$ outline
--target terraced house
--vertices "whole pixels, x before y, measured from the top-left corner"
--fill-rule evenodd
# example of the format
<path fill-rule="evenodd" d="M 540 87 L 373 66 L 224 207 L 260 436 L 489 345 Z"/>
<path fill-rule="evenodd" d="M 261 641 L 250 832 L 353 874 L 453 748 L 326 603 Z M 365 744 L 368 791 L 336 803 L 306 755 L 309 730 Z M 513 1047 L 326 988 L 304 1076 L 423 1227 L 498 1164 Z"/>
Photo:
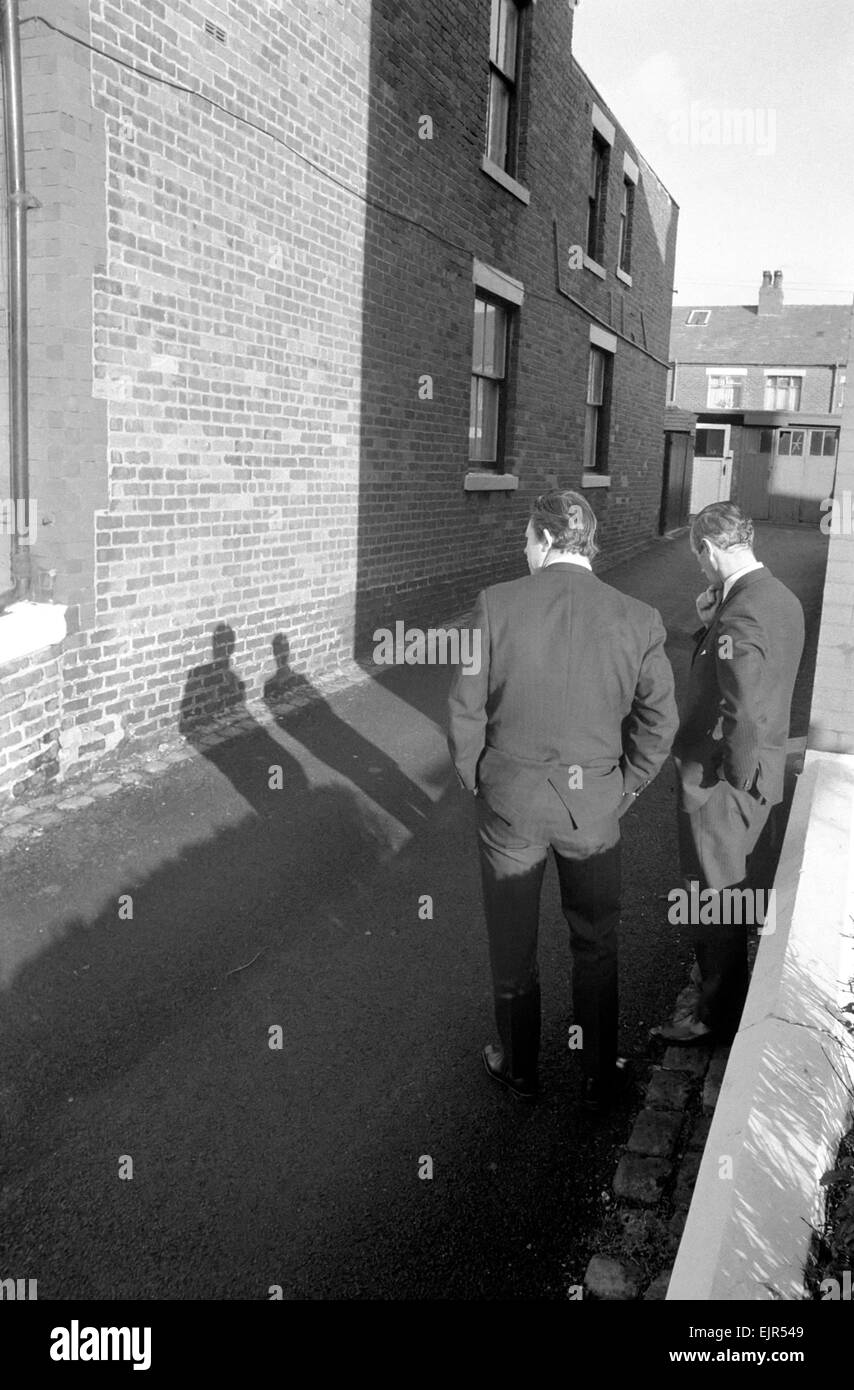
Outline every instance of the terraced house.
<path fill-rule="evenodd" d="M 755 306 L 678 306 L 672 315 L 668 413 L 692 411 L 695 423 L 693 472 L 683 473 L 683 493 L 668 521 L 682 521 L 713 501 L 732 499 L 754 518 L 788 524 L 819 524 L 822 501 L 833 496 L 852 316 L 851 305 L 785 305 L 782 271 L 764 271 Z"/>
<path fill-rule="evenodd" d="M 441 621 L 466 605 L 482 584 L 523 572 L 522 535 L 531 497 L 554 483 L 587 489 L 601 522 L 602 564 L 627 556 L 657 532 L 677 206 L 572 56 L 573 0 L 222 0 L 22 0 L 5 47 L 10 73 L 18 34 L 22 99 L 19 143 L 5 130 L 26 212 L 29 366 L 27 469 L 18 429 L 4 487 L 12 503 L 27 478 L 30 531 L 7 524 L 0 582 L 0 794 L 25 795 L 133 737 L 158 736 L 178 725 L 186 676 L 209 657 L 212 634 L 229 630 L 228 655 L 250 701 L 260 695 L 283 650 L 294 669 L 311 675 L 369 647 L 375 628 Z M 21 378 L 10 370 L 18 420 Z"/>

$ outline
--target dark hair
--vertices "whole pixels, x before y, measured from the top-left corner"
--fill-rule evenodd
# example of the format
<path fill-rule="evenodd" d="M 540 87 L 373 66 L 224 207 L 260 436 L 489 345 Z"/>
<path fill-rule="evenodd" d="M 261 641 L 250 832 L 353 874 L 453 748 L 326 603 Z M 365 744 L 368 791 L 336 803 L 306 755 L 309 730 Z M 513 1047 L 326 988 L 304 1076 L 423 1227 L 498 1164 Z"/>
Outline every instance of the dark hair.
<path fill-rule="evenodd" d="M 597 518 L 590 505 L 583 496 L 573 491 L 554 489 L 535 498 L 530 519 L 535 535 L 542 541 L 546 528 L 553 539 L 553 549 L 593 559 L 600 549 L 594 539 L 597 526 Z"/>
<path fill-rule="evenodd" d="M 707 538 L 722 550 L 743 546 L 752 548 L 754 536 L 753 522 L 735 504 L 728 502 L 719 502 L 708 505 L 698 513 L 691 525 L 691 543 L 695 550 L 700 551 L 703 540 Z"/>

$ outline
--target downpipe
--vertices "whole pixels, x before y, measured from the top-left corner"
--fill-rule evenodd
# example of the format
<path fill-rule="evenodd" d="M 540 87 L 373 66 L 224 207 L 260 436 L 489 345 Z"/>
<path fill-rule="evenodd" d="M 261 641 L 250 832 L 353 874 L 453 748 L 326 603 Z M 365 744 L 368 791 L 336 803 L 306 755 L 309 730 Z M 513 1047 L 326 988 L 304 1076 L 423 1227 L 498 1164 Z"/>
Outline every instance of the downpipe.
<path fill-rule="evenodd" d="M 27 210 L 40 204 L 26 192 L 21 62 L 18 0 L 2 0 L 2 22 L 0 28 L 2 47 L 3 109 L 6 162 L 8 247 L 8 267 L 10 503 L 7 513 L 13 515 L 11 568 L 14 587 L 0 597 L 0 606 L 29 597 L 32 584 L 28 420 L 27 268 Z"/>

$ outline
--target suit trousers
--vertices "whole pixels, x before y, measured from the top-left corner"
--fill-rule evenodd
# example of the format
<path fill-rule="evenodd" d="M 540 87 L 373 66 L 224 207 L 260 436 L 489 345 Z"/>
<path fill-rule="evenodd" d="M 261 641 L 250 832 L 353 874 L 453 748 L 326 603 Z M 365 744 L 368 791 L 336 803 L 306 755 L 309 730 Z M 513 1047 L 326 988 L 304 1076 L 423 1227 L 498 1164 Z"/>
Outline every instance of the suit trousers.
<path fill-rule="evenodd" d="M 550 846 L 553 850 L 559 879 L 562 909 L 569 927 L 573 964 L 573 1023 L 580 1028 L 581 1056 L 586 1076 L 608 1078 L 616 1065 L 618 1018 L 618 930 L 620 915 L 620 831 L 616 813 L 591 825 L 576 829 L 558 796 L 549 788 L 542 807 L 533 808 L 517 825 L 495 812 L 481 796 L 477 802 L 479 852 L 492 975 L 496 1025 L 510 1074 L 535 1081 L 540 1042 L 540 994 L 537 948 L 541 888 Z"/>
<path fill-rule="evenodd" d="M 681 808 L 679 814 L 680 868 L 686 881 L 698 881 L 701 891 L 707 888 L 768 889 L 771 884 L 756 881 L 754 852 L 773 808 L 771 804 L 720 781 L 706 802 L 690 814 Z M 748 988 L 747 927 L 744 923 L 692 924 L 692 936 L 700 979 L 695 1016 L 710 1028 L 721 1042 L 730 1042 L 737 1031 Z"/>

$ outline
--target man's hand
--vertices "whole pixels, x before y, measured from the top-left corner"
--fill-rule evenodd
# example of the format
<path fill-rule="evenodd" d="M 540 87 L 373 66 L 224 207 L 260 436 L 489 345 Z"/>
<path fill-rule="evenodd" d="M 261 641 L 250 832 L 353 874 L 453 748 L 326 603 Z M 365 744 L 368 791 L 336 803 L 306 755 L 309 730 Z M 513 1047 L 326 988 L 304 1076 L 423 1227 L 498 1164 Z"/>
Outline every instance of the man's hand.
<path fill-rule="evenodd" d="M 710 624 L 719 606 L 723 590 L 721 586 L 710 586 L 701 593 L 696 601 L 696 610 L 701 621 L 706 627 Z"/>

